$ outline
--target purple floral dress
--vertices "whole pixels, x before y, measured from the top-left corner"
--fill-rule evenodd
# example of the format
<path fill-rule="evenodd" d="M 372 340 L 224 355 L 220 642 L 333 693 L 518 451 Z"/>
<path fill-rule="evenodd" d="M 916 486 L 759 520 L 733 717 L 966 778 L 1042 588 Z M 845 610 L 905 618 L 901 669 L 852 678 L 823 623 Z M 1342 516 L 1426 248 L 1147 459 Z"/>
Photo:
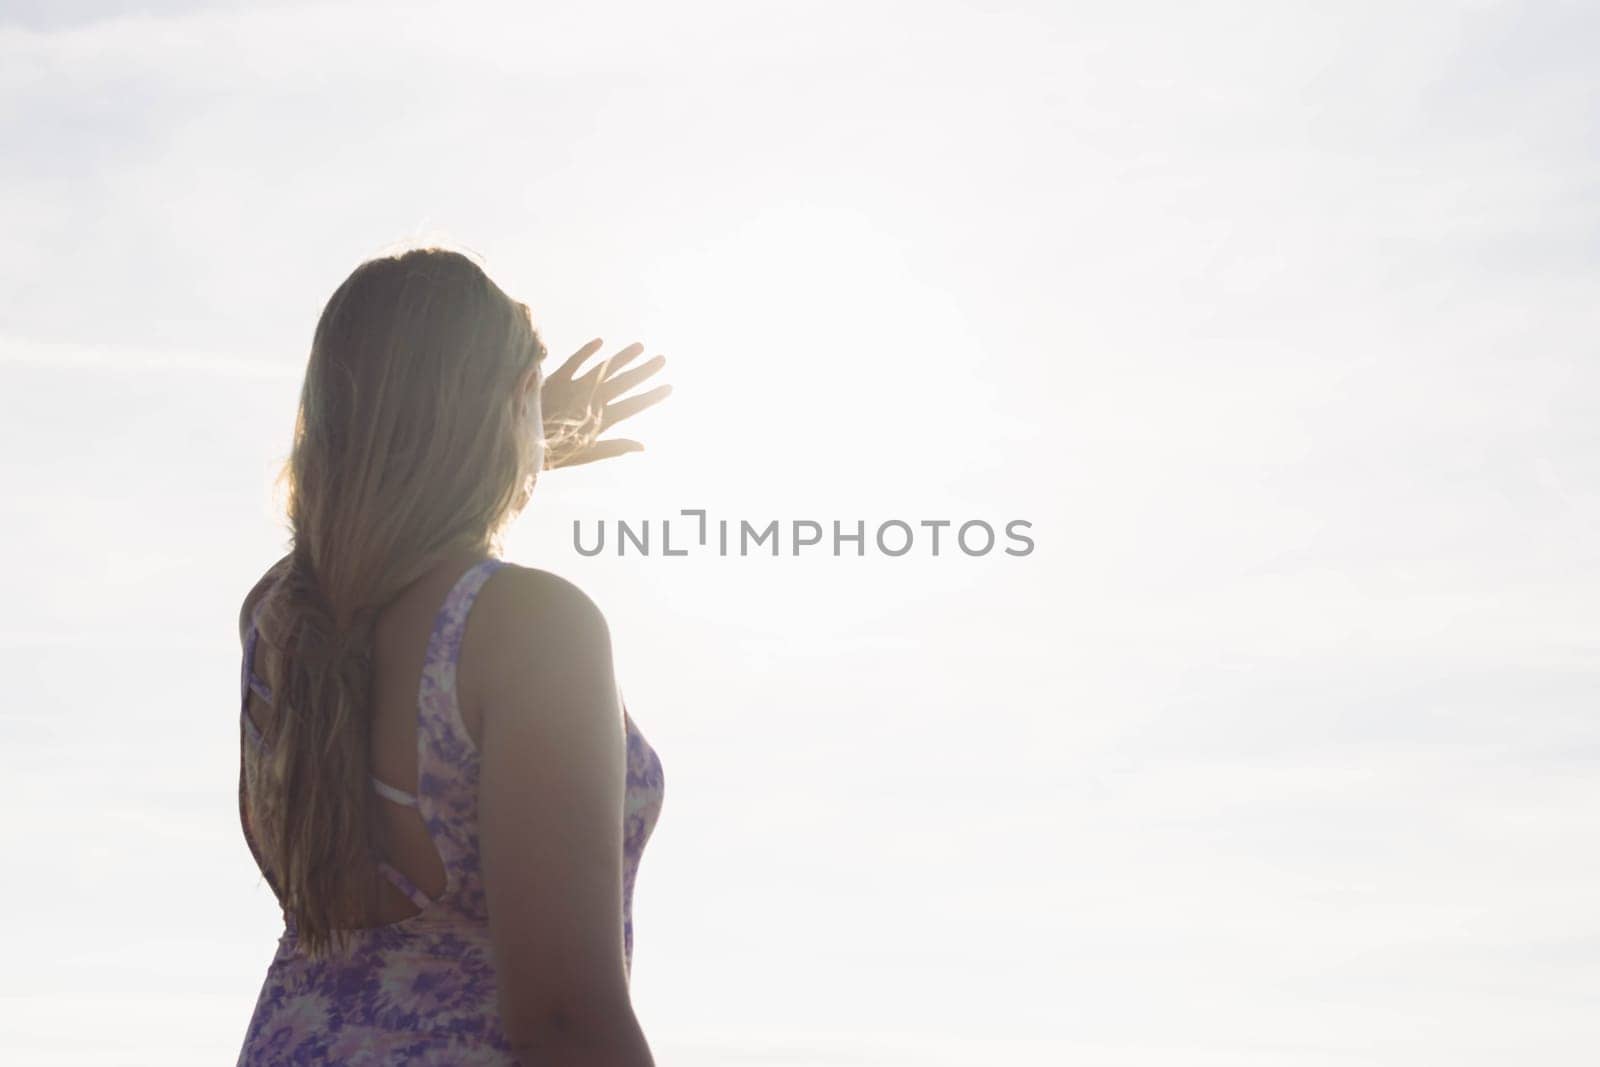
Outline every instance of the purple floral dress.
<path fill-rule="evenodd" d="M 426 652 L 418 700 L 418 782 L 415 796 L 374 779 L 374 788 L 389 799 L 417 807 L 446 870 L 446 888 L 431 900 L 397 869 L 382 863 L 379 870 L 421 910 L 412 917 L 389 925 L 352 931 L 349 950 L 336 958 L 314 961 L 300 952 L 294 922 L 289 915 L 264 982 L 237 1062 L 243 1067 L 289 1064 L 515 1065 L 500 1023 L 478 851 L 476 808 L 479 755 L 460 718 L 455 689 L 456 666 L 468 613 L 480 589 L 504 561 L 490 558 L 468 570 L 449 593 L 437 617 Z M 660 760 L 624 710 L 627 743 L 623 907 L 626 965 L 630 973 L 633 941 L 631 903 L 639 861 L 663 803 L 663 774 Z M 246 635 L 241 695 L 243 729 L 255 757 L 262 749 L 262 739 L 248 715 L 248 692 L 271 696 L 250 668 L 257 636 L 253 623 Z M 246 839 L 269 884 L 278 892 L 249 831 L 242 778 L 240 804 Z M 254 775 L 255 758 L 246 758 L 244 775 Z"/>

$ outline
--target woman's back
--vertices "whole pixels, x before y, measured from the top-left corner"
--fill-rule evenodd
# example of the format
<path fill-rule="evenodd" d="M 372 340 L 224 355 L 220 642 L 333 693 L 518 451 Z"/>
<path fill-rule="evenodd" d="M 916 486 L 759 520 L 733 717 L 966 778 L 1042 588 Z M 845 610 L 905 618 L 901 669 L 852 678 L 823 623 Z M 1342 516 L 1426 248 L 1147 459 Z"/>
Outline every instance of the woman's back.
<path fill-rule="evenodd" d="M 516 804 L 542 787 L 511 782 L 519 753 L 560 745 L 560 708 L 541 720 L 536 701 L 519 698 L 530 678 L 517 672 L 520 659 L 540 660 L 539 645 L 507 643 L 507 635 L 548 611 L 532 602 L 584 598 L 558 579 L 493 558 L 443 563 L 406 588 L 374 622 L 369 704 L 371 785 L 378 797 L 379 854 L 372 908 L 343 950 L 316 960 L 302 950 L 291 914 L 264 983 L 239 1061 L 251 1065 L 307 1062 L 501 1064 L 518 1062 L 501 1015 L 506 993 L 497 975 L 510 969 L 519 988 L 535 987 L 523 972 L 541 967 L 534 945 L 541 918 L 523 914 L 513 890 L 528 881 L 528 857 L 518 854 Z M 625 781 L 615 812 L 624 825 L 594 836 L 620 843 L 622 972 L 631 968 L 631 895 L 640 856 L 659 813 L 663 787 L 660 761 L 623 710 Z M 247 839 L 270 884 L 279 888 L 252 832 L 248 796 L 264 765 L 276 710 L 258 672 L 255 603 L 275 578 L 271 571 L 246 601 L 243 625 L 241 814 Z M 501 903 L 492 926 L 480 828 L 480 792 L 486 744 L 493 754 L 491 827 Z M 539 672 L 555 695 L 564 692 L 562 628 L 548 636 L 552 651 Z M 558 778 L 559 751 L 523 767 L 531 777 Z M 544 955 L 553 970 L 566 965 L 553 940 Z M 504 570 L 510 573 L 491 591 L 489 581 Z"/>

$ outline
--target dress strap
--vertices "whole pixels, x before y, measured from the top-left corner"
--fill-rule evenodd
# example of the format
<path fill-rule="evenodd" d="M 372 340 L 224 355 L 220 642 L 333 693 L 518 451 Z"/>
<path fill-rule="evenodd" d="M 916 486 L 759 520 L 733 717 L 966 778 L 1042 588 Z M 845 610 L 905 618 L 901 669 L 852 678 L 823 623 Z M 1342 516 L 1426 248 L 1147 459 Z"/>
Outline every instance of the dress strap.
<path fill-rule="evenodd" d="M 378 871 L 420 910 L 425 910 L 435 902 L 424 893 L 404 874 L 386 861 L 378 861 Z"/>
<path fill-rule="evenodd" d="M 252 617 L 246 635 L 242 659 L 240 714 L 245 731 L 251 742 L 259 748 L 263 742 L 262 735 L 249 714 L 248 705 L 251 692 L 256 693 L 264 702 L 271 703 L 271 691 L 253 672 L 253 659 L 259 636 L 256 620 Z"/>
<path fill-rule="evenodd" d="M 488 579 L 507 563 L 491 556 L 465 571 L 447 595 L 437 615 L 427 647 L 419 692 L 419 726 L 421 735 L 438 737 L 441 726 L 443 735 L 452 736 L 470 748 L 471 742 L 461 721 L 456 692 L 457 666 L 468 616 L 477 596 Z M 436 720 L 442 715 L 445 721 L 441 724 Z"/>
<path fill-rule="evenodd" d="M 253 616 L 246 635 L 242 659 L 240 716 L 244 731 L 250 742 L 258 749 L 263 746 L 263 737 L 248 713 L 249 694 L 254 690 L 265 700 L 270 700 L 270 694 L 264 692 L 252 670 L 253 658 L 258 636 L 256 621 Z M 241 746 L 238 788 L 238 806 L 241 828 L 250 852 L 259 870 L 281 905 L 283 898 L 277 882 L 263 857 L 250 821 L 247 797 L 247 779 L 243 750 Z M 292 921 L 285 910 L 286 921 Z"/>
<path fill-rule="evenodd" d="M 258 637 L 257 629 L 253 618 L 246 633 L 243 649 L 241 677 L 241 713 L 247 704 L 249 693 L 254 687 L 256 679 L 252 669 L 253 657 Z"/>
<path fill-rule="evenodd" d="M 492 557 L 481 561 L 465 571 L 447 595 L 437 615 L 427 648 L 425 668 L 449 665 L 452 675 L 459 655 L 467 618 L 475 599 L 490 576 L 496 571 L 506 565 L 505 561 Z"/>

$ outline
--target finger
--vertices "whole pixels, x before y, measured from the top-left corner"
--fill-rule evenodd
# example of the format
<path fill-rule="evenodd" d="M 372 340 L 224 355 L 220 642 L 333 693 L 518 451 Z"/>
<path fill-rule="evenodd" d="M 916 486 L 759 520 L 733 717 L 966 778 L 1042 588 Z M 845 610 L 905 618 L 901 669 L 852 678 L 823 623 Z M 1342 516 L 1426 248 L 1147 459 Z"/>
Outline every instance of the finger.
<path fill-rule="evenodd" d="M 644 352 L 644 346 L 640 343 L 636 343 L 630 345 L 611 356 L 600 365 L 602 379 L 608 378 L 621 370 Z"/>
<path fill-rule="evenodd" d="M 564 381 L 572 378 L 580 365 L 602 347 L 604 341 L 600 338 L 595 338 L 587 343 L 571 356 L 554 372 L 546 377 L 546 381 Z"/>
<path fill-rule="evenodd" d="M 630 371 L 612 377 L 605 381 L 601 394 L 608 400 L 623 395 L 662 369 L 665 363 L 665 356 L 658 356 Z"/>
<path fill-rule="evenodd" d="M 567 467 L 580 465 L 633 452 L 642 452 L 644 448 L 643 444 L 635 440 L 623 439 L 612 439 L 598 442 L 564 461 L 562 466 Z"/>
<path fill-rule="evenodd" d="M 579 379 L 580 384 L 589 389 L 596 391 L 615 372 L 633 361 L 643 350 L 642 344 L 635 343 L 596 364 Z"/>
<path fill-rule="evenodd" d="M 672 391 L 672 386 L 664 385 L 639 395 L 607 405 L 602 414 L 599 431 L 603 433 L 607 428 L 648 408 L 664 400 Z"/>

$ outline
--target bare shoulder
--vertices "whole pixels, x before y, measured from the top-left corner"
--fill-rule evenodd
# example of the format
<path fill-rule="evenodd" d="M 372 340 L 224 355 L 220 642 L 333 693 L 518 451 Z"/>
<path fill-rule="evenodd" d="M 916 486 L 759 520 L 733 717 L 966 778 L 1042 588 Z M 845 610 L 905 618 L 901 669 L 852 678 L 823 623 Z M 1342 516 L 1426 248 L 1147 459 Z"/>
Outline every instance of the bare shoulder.
<path fill-rule="evenodd" d="M 546 570 L 507 563 L 494 581 L 486 584 L 474 610 L 482 610 L 500 624 L 561 624 L 603 628 L 606 622 L 600 608 L 582 589 L 567 579 Z"/>
<path fill-rule="evenodd" d="M 241 644 L 245 639 L 253 613 L 267 592 L 278 579 L 290 562 L 290 556 L 285 555 L 267 569 L 246 595 L 241 605 L 238 622 Z"/>
<path fill-rule="evenodd" d="M 602 680 L 613 687 L 609 628 L 601 608 L 581 589 L 569 580 L 537 568 L 508 565 L 484 587 L 472 611 L 476 625 L 468 635 L 478 646 L 472 650 L 483 695 L 492 709 L 504 697 L 517 697 L 521 703 L 533 687 L 552 701 Z"/>

